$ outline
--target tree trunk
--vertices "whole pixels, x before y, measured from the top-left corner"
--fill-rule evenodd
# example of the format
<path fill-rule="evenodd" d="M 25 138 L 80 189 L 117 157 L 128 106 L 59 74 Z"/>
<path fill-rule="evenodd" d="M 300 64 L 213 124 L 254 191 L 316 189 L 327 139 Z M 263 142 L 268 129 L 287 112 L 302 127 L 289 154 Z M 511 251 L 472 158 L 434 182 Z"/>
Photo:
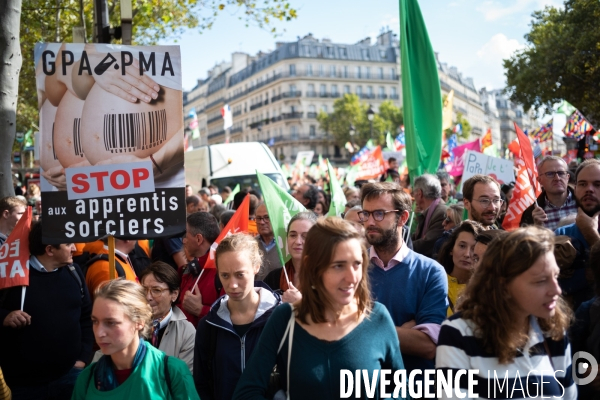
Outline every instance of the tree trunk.
<path fill-rule="evenodd" d="M 0 0 L 0 7 L 0 197 L 14 195 L 11 166 L 12 150 L 16 132 L 16 113 L 18 97 L 19 76 L 22 64 L 22 58 L 20 46 L 20 36 L 21 0 Z"/>

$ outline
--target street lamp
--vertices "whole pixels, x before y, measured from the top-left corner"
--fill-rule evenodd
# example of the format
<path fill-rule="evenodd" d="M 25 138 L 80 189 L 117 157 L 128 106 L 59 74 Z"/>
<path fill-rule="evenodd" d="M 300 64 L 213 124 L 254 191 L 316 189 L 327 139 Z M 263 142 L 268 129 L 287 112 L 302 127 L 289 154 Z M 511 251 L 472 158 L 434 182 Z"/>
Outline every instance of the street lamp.
<path fill-rule="evenodd" d="M 367 112 L 367 117 L 370 122 L 370 136 L 372 139 L 373 135 L 373 122 L 375 113 L 373 110 L 371 105 L 369 105 L 369 108 Z"/>

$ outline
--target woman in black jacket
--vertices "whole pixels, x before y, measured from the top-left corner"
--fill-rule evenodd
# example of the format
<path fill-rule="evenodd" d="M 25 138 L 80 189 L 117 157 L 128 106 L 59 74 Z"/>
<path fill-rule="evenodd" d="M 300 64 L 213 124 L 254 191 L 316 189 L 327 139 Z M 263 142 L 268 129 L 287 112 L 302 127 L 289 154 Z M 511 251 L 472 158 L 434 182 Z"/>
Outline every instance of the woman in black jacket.
<path fill-rule="evenodd" d="M 209 314 L 200 321 L 197 327 L 194 360 L 194 380 L 198 393 L 203 400 L 212 399 L 226 400 L 231 399 L 236 385 L 272 311 L 280 302 L 280 298 L 266 287 L 262 287 L 262 282 L 254 282 L 254 277 L 261 267 L 261 259 L 257 242 L 249 235 L 240 233 L 231 235 L 223 239 L 216 250 L 216 262 L 218 278 L 220 279 L 226 294 L 214 303 Z"/>

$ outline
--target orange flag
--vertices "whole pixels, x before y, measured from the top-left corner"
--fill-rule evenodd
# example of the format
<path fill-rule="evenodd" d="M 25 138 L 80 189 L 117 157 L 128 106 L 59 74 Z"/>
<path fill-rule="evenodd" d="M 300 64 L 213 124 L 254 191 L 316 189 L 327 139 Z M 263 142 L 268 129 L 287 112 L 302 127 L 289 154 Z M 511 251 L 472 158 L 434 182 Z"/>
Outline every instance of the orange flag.
<path fill-rule="evenodd" d="M 28 239 L 32 217 L 32 208 L 27 206 L 27 211 L 18 222 L 6 241 L 0 248 L 0 289 L 16 286 L 28 286 L 29 282 L 29 241 Z"/>
<path fill-rule="evenodd" d="M 481 140 L 481 151 L 482 153 L 484 149 L 492 145 L 492 135 L 491 128 L 488 128 L 487 132 L 486 133 Z"/>
<path fill-rule="evenodd" d="M 246 196 L 228 223 L 223 229 L 218 237 L 212 245 L 211 245 L 209 257 L 205 264 L 204 269 L 212 268 L 216 268 L 215 259 L 215 253 L 218 246 L 222 239 L 231 234 L 243 232 L 248 234 L 249 218 L 249 208 L 250 198 L 248 194 Z"/>
<path fill-rule="evenodd" d="M 515 161 L 515 165 L 518 169 L 515 187 L 513 192 L 513 196 L 509 204 L 502 226 L 505 230 L 510 231 L 518 228 L 524 211 L 535 202 L 536 198 L 535 193 L 530 181 L 526 163 L 522 159 L 518 158 Z"/>

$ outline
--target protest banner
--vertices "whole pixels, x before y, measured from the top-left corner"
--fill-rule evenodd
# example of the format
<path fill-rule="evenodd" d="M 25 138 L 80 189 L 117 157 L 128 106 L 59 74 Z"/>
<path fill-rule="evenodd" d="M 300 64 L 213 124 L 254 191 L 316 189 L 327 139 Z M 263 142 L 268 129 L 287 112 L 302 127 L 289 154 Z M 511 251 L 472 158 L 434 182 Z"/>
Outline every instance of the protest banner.
<path fill-rule="evenodd" d="M 355 180 L 362 180 L 377 179 L 385 170 L 385 164 L 382 155 L 381 146 L 378 146 L 372 150 L 365 159 L 360 166 L 359 173 Z"/>
<path fill-rule="evenodd" d="M 462 178 L 463 182 L 475 175 L 479 174 L 491 176 L 493 178 L 501 184 L 507 183 L 515 181 L 513 165 L 512 161 L 486 155 L 482 153 L 467 150 L 464 157 L 465 162 Z"/>
<path fill-rule="evenodd" d="M 480 152 L 480 143 L 479 138 L 475 140 L 467 143 L 453 148 L 454 160 L 449 171 L 448 171 L 451 176 L 456 177 L 463 175 L 464 165 L 464 155 L 467 150 L 475 151 L 476 152 Z"/>
<path fill-rule="evenodd" d="M 45 243 L 88 242 L 110 235 L 126 238 L 150 238 L 174 236 L 185 231 L 185 198 L 183 118 L 180 51 L 178 46 L 119 46 L 103 44 L 67 44 L 39 43 L 35 49 L 36 77 L 40 103 L 40 164 L 42 197 L 43 239 Z"/>

